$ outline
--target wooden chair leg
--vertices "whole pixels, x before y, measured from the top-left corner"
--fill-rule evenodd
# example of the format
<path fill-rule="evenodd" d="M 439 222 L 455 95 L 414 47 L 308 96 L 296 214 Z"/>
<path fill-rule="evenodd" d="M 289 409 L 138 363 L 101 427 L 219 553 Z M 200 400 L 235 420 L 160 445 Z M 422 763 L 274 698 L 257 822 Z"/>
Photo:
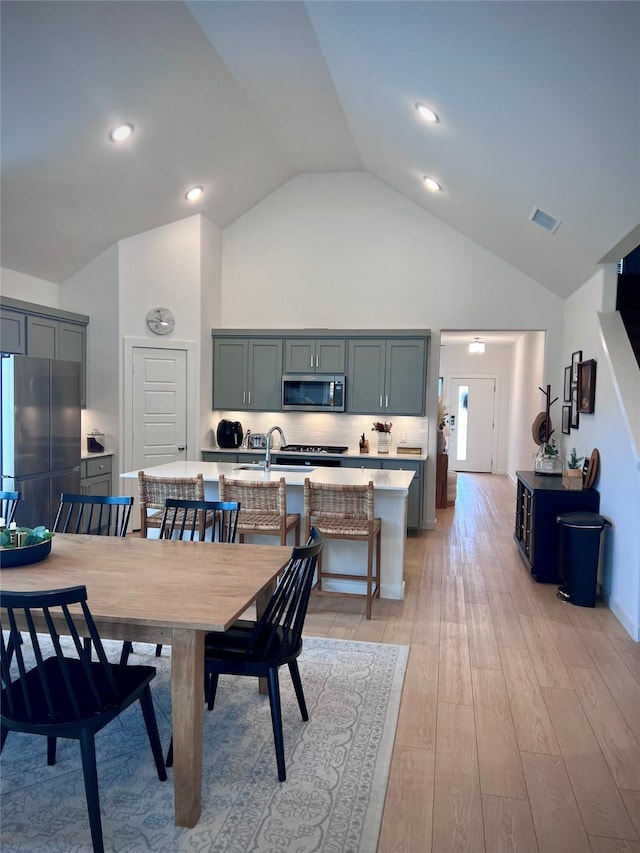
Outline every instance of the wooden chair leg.
<path fill-rule="evenodd" d="M 94 734 L 86 729 L 82 729 L 80 736 L 80 742 L 85 788 L 88 812 L 94 853 L 104 853 L 97 774 Z"/>
<path fill-rule="evenodd" d="M 157 644 L 156 646 L 155 655 L 156 657 L 160 657 L 162 653 L 162 644 Z"/>
<path fill-rule="evenodd" d="M 8 728 L 4 726 L 0 726 L 0 752 L 1 752 L 4 746 L 8 733 Z"/>
<path fill-rule="evenodd" d="M 373 536 L 370 532 L 367 542 L 367 579 L 366 583 L 367 587 L 366 596 L 366 619 L 371 621 L 373 581 L 373 547 L 374 545 Z"/>
<path fill-rule="evenodd" d="M 302 720 L 306 722 L 309 718 L 309 717 L 301 681 L 297 660 L 294 660 L 289 663 L 290 674 L 298 702 L 301 713 Z"/>
<path fill-rule="evenodd" d="M 267 678 L 273 731 L 277 763 L 279 781 L 284 782 L 286 777 L 281 709 L 279 685 L 278 672 L 277 667 L 269 669 Z"/>

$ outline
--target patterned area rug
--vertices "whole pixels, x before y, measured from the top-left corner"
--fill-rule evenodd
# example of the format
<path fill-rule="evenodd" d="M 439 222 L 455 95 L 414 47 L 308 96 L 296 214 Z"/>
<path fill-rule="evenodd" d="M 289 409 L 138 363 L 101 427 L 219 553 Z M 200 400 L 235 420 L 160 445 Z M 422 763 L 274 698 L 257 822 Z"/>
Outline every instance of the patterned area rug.
<path fill-rule="evenodd" d="M 306 638 L 299 663 L 310 719 L 302 723 L 287 668 L 280 670 L 287 781 L 278 783 L 268 698 L 258 695 L 254 679 L 221 677 L 214 711 L 204 713 L 203 802 L 201 819 L 193 830 L 174 827 L 172 769 L 166 784 L 158 781 L 139 706 L 134 705 L 97 736 L 98 769 L 105 850 L 112 851 L 231 853 L 372 853 L 376 850 L 408 650 L 401 646 Z M 74 853 L 92 850 L 78 742 L 59 740 L 56 766 L 46 766 L 46 738 L 9 733 L 1 761 L 1 848 L 3 853 L 43 851 Z M 152 690 L 164 749 L 170 740 L 170 648 L 165 645 L 162 658 L 155 659 L 153 646 L 136 643 L 130 662 L 157 665 Z M 112 661 L 119 659 L 120 643 L 104 644 Z"/>

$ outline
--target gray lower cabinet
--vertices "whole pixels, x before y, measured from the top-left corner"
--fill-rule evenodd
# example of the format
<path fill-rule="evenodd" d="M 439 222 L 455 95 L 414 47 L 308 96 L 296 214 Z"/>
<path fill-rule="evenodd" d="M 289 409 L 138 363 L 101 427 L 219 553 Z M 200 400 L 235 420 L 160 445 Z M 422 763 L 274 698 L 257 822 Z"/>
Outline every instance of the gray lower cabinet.
<path fill-rule="evenodd" d="M 108 496 L 112 494 L 112 456 L 101 456 L 96 458 L 82 460 L 81 465 L 81 494 L 90 495 Z"/>
<path fill-rule="evenodd" d="M 345 370 L 345 339 L 336 339 L 322 338 L 317 340 L 299 338 L 301 339 L 284 339 L 284 373 L 296 373 L 343 374 Z"/>
<path fill-rule="evenodd" d="M 282 339 L 266 339 L 214 338 L 212 408 L 217 409 L 240 411 L 244 410 L 277 411 L 281 408 Z"/>
<path fill-rule="evenodd" d="M 207 462 L 213 462 L 217 463 L 220 462 L 237 463 L 238 459 L 237 454 L 212 451 L 201 451 L 202 461 Z"/>
<path fill-rule="evenodd" d="M 421 527 L 423 498 L 423 479 L 422 474 L 424 467 L 423 461 L 409 462 L 393 460 L 389 460 L 382 463 L 382 469 L 401 470 L 408 470 L 414 472 L 414 476 L 409 487 L 408 493 L 407 510 L 407 527 L 413 529 L 418 529 Z"/>
<path fill-rule="evenodd" d="M 408 490 L 407 513 L 407 527 L 411 529 L 419 529 L 422 521 L 423 487 L 423 474 L 424 464 L 421 460 L 417 461 L 382 460 L 378 458 L 369 458 L 365 454 L 361 457 L 341 459 L 341 467 L 400 470 L 410 470 L 415 473 Z"/>
<path fill-rule="evenodd" d="M 86 341 L 88 317 L 3 297 L 0 301 L 0 316 L 2 351 L 36 357 L 76 361 L 81 364 L 81 406 L 86 407 Z"/>
<path fill-rule="evenodd" d="M 347 412 L 352 413 L 391 415 L 424 415 L 425 409 L 426 370 L 426 339 L 399 338 L 386 340 L 374 339 L 356 339 L 348 341 L 347 374 Z"/>

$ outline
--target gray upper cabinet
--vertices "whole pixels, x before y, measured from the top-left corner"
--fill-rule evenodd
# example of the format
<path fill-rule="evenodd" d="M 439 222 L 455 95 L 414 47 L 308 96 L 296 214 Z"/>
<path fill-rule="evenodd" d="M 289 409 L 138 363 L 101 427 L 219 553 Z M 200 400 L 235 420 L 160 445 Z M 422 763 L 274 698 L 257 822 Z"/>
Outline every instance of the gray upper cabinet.
<path fill-rule="evenodd" d="M 425 411 L 426 363 L 426 346 L 424 340 L 399 339 L 386 341 L 385 379 L 385 411 L 390 414 L 423 415 Z"/>
<path fill-rule="evenodd" d="M 0 336 L 2 351 L 17 354 L 26 354 L 26 316 L 22 313 L 2 308 L 0 311 Z"/>
<path fill-rule="evenodd" d="M 247 339 L 230 337 L 214 339 L 212 409 L 241 410 L 259 410 L 272 411 L 281 409 L 282 340 L 266 338 Z"/>
<path fill-rule="evenodd" d="M 86 407 L 86 368 L 87 326 L 89 318 L 83 315 L 3 297 L 0 301 L 0 316 L 3 351 L 37 357 L 75 361 L 81 363 L 81 405 Z"/>
<path fill-rule="evenodd" d="M 42 317 L 27 316 L 27 354 L 31 356 L 80 362 L 81 366 L 81 405 L 86 407 L 86 326 Z"/>
<path fill-rule="evenodd" d="M 390 415 L 423 415 L 425 407 L 426 363 L 426 341 L 422 339 L 400 338 L 387 340 L 373 339 L 357 339 L 348 341 L 347 398 L 347 412 L 358 413 Z"/>
<path fill-rule="evenodd" d="M 284 373 L 312 373 L 343 374 L 345 370 L 345 341 L 340 339 L 319 338 L 321 339 L 288 339 L 284 340 L 285 350 L 285 358 Z"/>

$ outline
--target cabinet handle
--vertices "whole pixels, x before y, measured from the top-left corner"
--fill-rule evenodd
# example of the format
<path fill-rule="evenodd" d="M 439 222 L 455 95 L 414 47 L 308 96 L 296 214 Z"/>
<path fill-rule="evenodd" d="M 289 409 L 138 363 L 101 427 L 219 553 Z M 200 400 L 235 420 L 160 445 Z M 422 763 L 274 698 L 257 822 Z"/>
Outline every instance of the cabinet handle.
<path fill-rule="evenodd" d="M 385 398 L 385 408 L 388 408 L 388 395 L 386 395 Z"/>
<path fill-rule="evenodd" d="M 249 390 L 248 395 L 248 404 L 250 407 L 251 403 L 251 393 Z"/>
<path fill-rule="evenodd" d="M 380 395 L 380 402 L 379 406 L 382 410 L 383 406 L 383 395 Z"/>
<path fill-rule="evenodd" d="M 246 391 L 243 391 L 243 405 L 247 404 L 246 403 Z"/>
<path fill-rule="evenodd" d="M 310 368 L 313 368 L 314 366 L 314 358 L 313 353 L 310 357 Z"/>
<path fill-rule="evenodd" d="M 319 367 L 319 357 L 320 356 L 316 355 L 316 368 Z"/>

